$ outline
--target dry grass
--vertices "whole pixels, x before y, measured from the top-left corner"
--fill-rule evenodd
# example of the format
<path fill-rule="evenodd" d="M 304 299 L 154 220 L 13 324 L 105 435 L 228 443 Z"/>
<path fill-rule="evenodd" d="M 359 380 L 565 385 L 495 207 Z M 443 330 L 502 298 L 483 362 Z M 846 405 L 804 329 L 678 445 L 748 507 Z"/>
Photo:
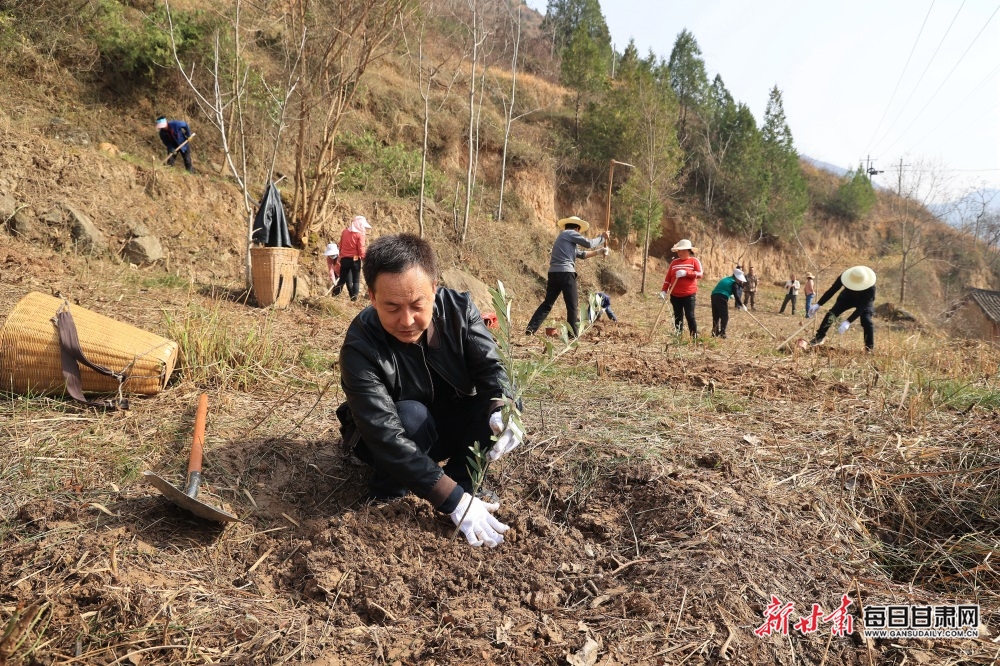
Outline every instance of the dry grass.
<path fill-rule="evenodd" d="M 768 594 L 829 607 L 842 592 L 859 589 L 865 601 L 977 602 L 994 629 L 998 586 L 990 555 L 997 542 L 996 349 L 939 340 L 919 331 L 879 328 L 876 355 L 864 356 L 857 330 L 810 355 L 777 353 L 763 331 L 734 313 L 728 341 L 686 342 L 663 333 L 644 343 L 660 301 L 635 297 L 615 300 L 621 324 L 600 323 L 577 350 L 540 375 L 524 406 L 530 439 L 519 453 L 491 467 L 488 485 L 497 489 L 519 536 L 494 553 L 473 552 L 449 541 L 450 534 L 422 503 L 411 500 L 382 509 L 361 506 L 364 473 L 337 450 L 335 345 L 352 312 L 331 318 L 312 308 L 266 313 L 175 281 L 135 280 L 124 270 L 100 278 L 108 290 L 148 289 L 166 306 L 147 321 L 182 338 L 188 361 L 168 390 L 122 414 L 84 413 L 60 399 L 7 396 L 0 407 L 0 435 L 11 444 L 0 451 L 0 590 L 0 619 L 12 636 L 0 648 L 10 663 L 114 663 L 295 663 L 334 654 L 344 663 L 449 661 L 487 652 L 495 663 L 529 663 L 534 649 L 553 662 L 581 647 L 573 628 L 580 622 L 623 661 L 718 659 L 724 650 L 740 664 L 787 660 L 790 650 L 808 663 L 867 663 L 868 648 L 821 635 L 764 642 L 750 634 Z M 210 392 L 205 500 L 236 512 L 245 521 L 220 530 L 186 518 L 141 481 L 142 469 L 156 469 L 180 485 L 196 395 Z M 990 660 L 996 648 L 985 641 L 956 641 L 937 647 L 914 644 L 872 645 L 875 661 L 894 664 L 918 648 L 934 659 Z M 774 315 L 779 295 L 767 293 L 756 315 L 774 332 L 789 332 L 800 320 Z M 510 647 L 473 627 L 501 625 L 511 619 Z M 485 243 L 465 260 L 494 271 L 493 247 Z M 523 362 L 537 351 L 539 341 L 515 337 L 515 354 Z M 515 331 L 536 303 L 529 294 L 515 303 Z M 531 295 L 533 278 L 521 276 L 510 281 Z"/>

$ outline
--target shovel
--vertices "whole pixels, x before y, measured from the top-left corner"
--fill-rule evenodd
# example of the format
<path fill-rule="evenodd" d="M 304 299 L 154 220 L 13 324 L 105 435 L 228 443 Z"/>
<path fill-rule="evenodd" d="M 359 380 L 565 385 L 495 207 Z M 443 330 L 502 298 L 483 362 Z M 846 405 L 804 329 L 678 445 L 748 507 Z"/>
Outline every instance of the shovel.
<path fill-rule="evenodd" d="M 207 394 L 202 394 L 199 398 L 196 415 L 193 440 L 189 457 L 187 476 L 187 487 L 182 491 L 151 471 L 145 471 L 144 476 L 165 496 L 175 504 L 202 518 L 218 522 L 239 521 L 238 517 L 208 504 L 197 499 L 197 495 L 200 488 L 205 425 L 207 416 L 208 402 Z"/>
<path fill-rule="evenodd" d="M 771 339 L 777 339 L 777 336 L 765 327 L 762 322 L 749 312 L 749 310 L 744 310 L 745 314 L 746 314 L 754 321 L 766 332 L 773 338 Z"/>
<path fill-rule="evenodd" d="M 168 154 L 168 157 L 164 160 L 164 164 L 177 154 L 178 152 L 196 136 L 196 133 L 192 133 L 192 134 Z"/>
<path fill-rule="evenodd" d="M 807 319 L 805 324 L 804 324 L 787 338 L 787 339 L 777 346 L 776 350 L 779 351 L 789 343 L 797 336 L 808 327 L 816 324 L 816 318 L 814 314 L 814 317 Z"/>
<path fill-rule="evenodd" d="M 677 282 L 677 277 L 671 285 L 664 299 L 663 304 L 658 312 L 656 319 L 648 337 L 646 343 L 651 342 L 656 332 L 656 330 L 662 317 L 664 311 L 670 299 L 670 297 Z"/>

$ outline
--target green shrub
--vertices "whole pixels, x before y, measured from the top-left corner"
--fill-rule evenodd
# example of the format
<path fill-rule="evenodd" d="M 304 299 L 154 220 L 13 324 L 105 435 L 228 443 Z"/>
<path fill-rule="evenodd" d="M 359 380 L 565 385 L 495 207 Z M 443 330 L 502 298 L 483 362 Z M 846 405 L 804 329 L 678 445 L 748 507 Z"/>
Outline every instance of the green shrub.
<path fill-rule="evenodd" d="M 852 221 L 861 220 L 872 208 L 876 202 L 876 196 L 870 181 L 860 164 L 856 171 L 849 171 L 841 180 L 841 184 L 827 203 L 827 208 L 831 213 Z"/>
<path fill-rule="evenodd" d="M 406 198 L 419 196 L 420 189 L 421 151 L 416 149 L 411 150 L 400 144 L 385 145 L 371 132 L 360 134 L 345 134 L 340 145 L 344 155 L 341 165 L 342 172 L 338 183 L 342 190 L 373 191 L 391 194 L 396 197 Z M 425 184 L 425 197 L 433 199 L 439 187 L 444 180 L 443 175 L 428 163 Z"/>
<path fill-rule="evenodd" d="M 106 71 L 116 74 L 129 81 L 154 81 L 157 68 L 172 68 L 174 64 L 167 18 L 165 7 L 159 4 L 148 15 L 124 4 L 119 0 L 97 0 L 93 19 L 90 23 L 89 34 L 99 51 Z M 180 56 L 190 55 L 208 41 L 206 37 L 214 27 L 202 12 L 181 12 L 173 11 L 171 15 L 174 27 L 174 37 Z"/>

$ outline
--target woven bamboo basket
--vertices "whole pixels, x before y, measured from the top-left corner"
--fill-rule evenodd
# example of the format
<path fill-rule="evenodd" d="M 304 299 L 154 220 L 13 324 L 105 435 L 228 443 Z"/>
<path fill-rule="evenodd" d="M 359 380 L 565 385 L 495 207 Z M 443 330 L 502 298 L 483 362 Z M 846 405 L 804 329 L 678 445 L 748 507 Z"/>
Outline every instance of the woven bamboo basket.
<path fill-rule="evenodd" d="M 256 247 L 250 249 L 251 255 L 253 289 L 258 304 L 262 307 L 273 306 L 279 309 L 287 308 L 294 296 L 297 276 L 299 250 L 291 248 L 265 247 Z"/>
<path fill-rule="evenodd" d="M 49 393 L 64 391 L 65 381 L 62 371 L 59 335 L 53 319 L 64 301 L 41 293 L 31 292 L 15 305 L 0 331 L 0 389 L 21 393 Z M 178 356 L 178 343 L 93 312 L 79 306 L 69 306 L 77 330 L 81 349 L 90 362 L 127 376 L 121 387 L 122 392 L 143 395 L 153 395 L 163 389 L 173 370 Z M 89 393 L 110 393 L 119 391 L 118 381 L 79 364 L 82 390 Z"/>

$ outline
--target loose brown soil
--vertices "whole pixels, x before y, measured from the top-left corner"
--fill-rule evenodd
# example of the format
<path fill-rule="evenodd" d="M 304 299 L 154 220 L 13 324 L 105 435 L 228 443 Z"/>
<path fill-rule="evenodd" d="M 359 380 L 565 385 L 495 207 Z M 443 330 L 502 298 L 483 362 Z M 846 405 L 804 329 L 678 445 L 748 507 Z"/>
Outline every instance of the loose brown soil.
<path fill-rule="evenodd" d="M 819 633 L 757 638 L 771 594 L 796 604 L 795 619 L 815 602 L 829 613 L 846 593 L 865 603 L 982 603 L 985 626 L 997 630 L 988 566 L 969 578 L 966 567 L 939 561 L 916 573 L 887 556 L 913 516 L 884 498 L 893 492 L 883 452 L 894 446 L 910 461 L 931 447 L 949 451 L 960 437 L 996 438 L 996 416 L 985 410 L 906 412 L 900 382 L 880 378 L 901 362 L 895 354 L 914 333 L 882 330 L 880 344 L 894 348 L 865 359 L 857 331 L 812 354 L 774 352 L 774 342 L 750 321 L 734 313 L 728 341 L 677 339 L 663 330 L 646 342 L 659 303 L 630 297 L 615 303 L 622 323 L 601 322 L 533 389 L 525 407 L 529 439 L 515 454 L 490 468 L 487 484 L 501 497 L 500 518 L 511 526 L 504 544 L 494 550 L 470 548 L 426 503 L 411 497 L 382 507 L 364 504 L 366 468 L 342 451 L 334 411 L 340 400 L 333 352 L 359 304 L 324 300 L 269 314 L 228 299 L 233 286 L 144 287 L 129 268 L 44 251 L 15 240 L 0 287 L 0 310 L 7 312 L 28 289 L 58 279 L 62 292 L 79 295 L 80 304 L 164 333 L 164 312 L 216 308 L 236 330 L 270 319 L 274 343 L 289 351 L 289 362 L 246 391 L 189 379 L 184 368 L 166 391 L 119 414 L 78 409 L 62 399 L 7 397 L 0 411 L 5 440 L 0 476 L 8 490 L 1 501 L 0 621 L 12 628 L 0 651 L 12 663 L 603 664 L 840 664 L 989 663 L 996 648 L 986 637 L 976 641 L 877 641 Z M 222 528 L 186 516 L 141 480 L 142 469 L 158 469 L 181 484 L 197 392 L 210 393 L 205 499 L 238 513 L 244 521 Z M 757 312 L 771 330 L 791 332 L 801 321 Z M 300 349 L 330 352 L 329 362 L 305 364 Z M 539 340 L 516 340 L 524 358 L 540 350 Z M 699 308 L 701 326 L 708 328 L 708 310 Z M 89 288 L 97 265 L 101 288 Z"/>
<path fill-rule="evenodd" d="M 666 321 L 648 339 L 661 302 L 632 293 L 614 302 L 621 324 L 602 321 L 533 386 L 525 403 L 526 444 L 490 469 L 486 485 L 500 496 L 499 518 L 511 526 L 504 544 L 494 550 L 470 548 L 427 504 L 412 497 L 381 507 L 364 503 L 367 469 L 342 450 L 334 411 L 341 400 L 336 360 L 344 330 L 363 304 L 317 297 L 277 313 L 248 306 L 241 279 L 245 234 L 242 195 L 212 162 L 220 161 L 208 125 L 197 119 L 196 177 L 160 166 L 162 148 L 148 124 L 154 113 L 183 109 L 183 98 L 87 101 L 69 74 L 52 64 L 24 81 L 0 76 L 0 188 L 35 224 L 30 238 L 14 238 L 0 218 L 0 319 L 29 291 L 40 291 L 163 335 L 186 333 L 191 347 L 218 328 L 237 353 L 252 349 L 251 333 L 275 351 L 272 359 L 209 359 L 179 367 L 166 391 L 115 414 L 82 409 L 59 396 L 0 396 L 0 665 L 59 664 L 588 664 L 984 664 L 996 662 L 1000 577 L 992 567 L 1000 533 L 1000 425 L 997 350 L 879 323 L 877 354 L 865 357 L 857 327 L 815 352 L 777 351 L 769 334 L 741 313 L 732 313 L 728 340 L 674 338 Z M 559 188 L 549 158 L 506 173 L 512 190 L 504 225 L 493 223 L 483 205 L 463 247 L 456 246 L 451 196 L 428 207 L 426 231 L 445 267 L 459 267 L 489 282 L 504 280 L 522 324 L 540 299 L 556 210 L 603 220 L 604 204 L 590 189 L 575 198 Z M 984 615 L 977 640 L 872 640 L 829 633 L 755 636 L 772 594 L 795 604 L 794 621 L 815 602 L 831 612 L 846 592 L 856 622 L 863 603 L 980 603 Z M 142 480 L 147 468 L 182 484 L 197 395 L 205 391 L 210 401 L 203 499 L 237 513 L 243 521 L 219 527 L 187 516 Z M 416 202 L 374 193 L 339 193 L 331 203 L 330 222 L 302 255 L 301 272 L 322 293 L 325 263 L 318 251 L 355 212 L 366 212 L 377 234 L 416 229 Z M 757 317 L 782 340 L 802 322 L 776 313 L 782 295 L 769 282 L 803 266 L 799 252 L 757 244 L 747 256 L 764 276 Z M 865 235 L 828 222 L 799 239 L 815 260 L 833 266 L 867 250 Z M 79 253 L 62 218 L 68 204 L 88 215 L 107 237 L 109 249 L 99 257 Z M 119 255 L 137 222 L 159 237 L 167 257 L 156 266 L 128 266 Z M 729 240 L 703 244 L 706 272 L 726 272 L 735 259 Z M 625 260 L 616 252 L 604 261 L 635 287 L 638 252 Z M 437 166 L 461 172 L 459 131 L 445 145 Z M 687 229 L 684 209 L 672 211 L 663 244 Z M 514 340 L 520 361 L 542 353 L 539 338 Z M 582 288 L 597 289 L 597 259 L 579 266 Z M 706 278 L 697 314 L 703 333 L 710 329 Z M 558 90 L 539 89 L 539 106 L 558 103 Z M 392 109 L 391 131 L 416 128 Z M 484 146 L 483 171 L 496 171 L 497 155 Z M 917 296 L 937 298 L 936 277 Z"/>

